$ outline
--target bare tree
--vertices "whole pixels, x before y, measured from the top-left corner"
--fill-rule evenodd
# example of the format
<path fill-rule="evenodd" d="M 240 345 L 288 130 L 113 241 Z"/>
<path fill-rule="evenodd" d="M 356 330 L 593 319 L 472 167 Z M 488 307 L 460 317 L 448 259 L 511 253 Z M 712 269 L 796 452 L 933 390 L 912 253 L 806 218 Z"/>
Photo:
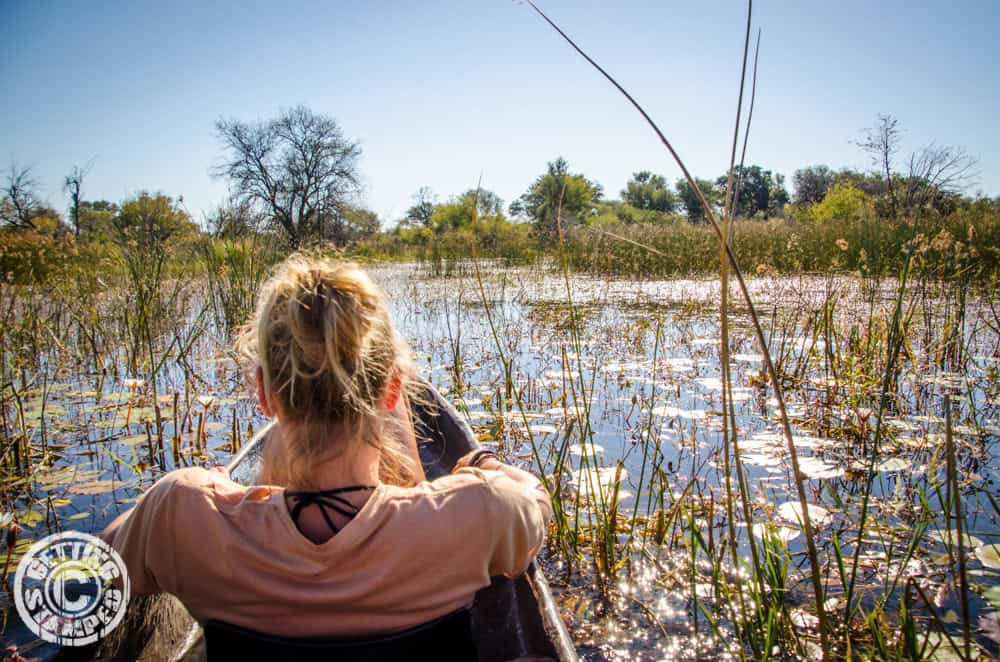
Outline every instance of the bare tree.
<path fill-rule="evenodd" d="M 37 229 L 33 220 L 42 204 L 37 196 L 38 182 L 32 175 L 30 167 L 23 167 L 13 162 L 7 173 L 2 200 L 0 200 L 0 215 L 4 224 L 21 229 Z"/>
<path fill-rule="evenodd" d="M 63 185 L 63 191 L 69 194 L 70 198 L 70 219 L 72 223 L 75 237 L 79 237 L 81 227 L 80 220 L 80 206 L 82 199 L 82 192 L 83 180 L 90 171 L 93 166 L 94 161 L 92 158 L 85 166 L 74 166 L 70 173 L 64 178 Z"/>
<path fill-rule="evenodd" d="M 234 198 L 253 205 L 265 213 L 273 223 L 284 230 L 293 247 L 328 234 L 324 226 L 342 220 L 345 204 L 361 190 L 357 163 L 361 150 L 359 144 L 346 138 L 334 119 L 300 106 L 284 112 L 277 118 L 264 122 L 248 123 L 232 120 L 219 120 L 216 124 L 217 133 L 226 151 L 226 160 L 214 169 L 214 174 L 229 179 Z"/>
<path fill-rule="evenodd" d="M 910 155 L 904 174 L 896 170 L 896 156 L 899 150 L 901 132 L 896 118 L 891 115 L 879 115 L 875 126 L 865 130 L 864 137 L 856 144 L 871 155 L 873 164 L 885 182 L 885 195 L 892 218 L 915 215 L 925 211 L 941 209 L 941 204 L 945 199 L 958 195 L 972 183 L 974 176 L 973 169 L 977 160 L 960 147 L 941 146 L 933 143 Z"/>
<path fill-rule="evenodd" d="M 929 209 L 939 209 L 943 199 L 956 196 L 973 184 L 976 174 L 973 170 L 978 161 L 960 147 L 938 145 L 934 143 L 911 155 L 908 167 L 908 177 L 903 191 L 903 207 L 908 210 Z"/>

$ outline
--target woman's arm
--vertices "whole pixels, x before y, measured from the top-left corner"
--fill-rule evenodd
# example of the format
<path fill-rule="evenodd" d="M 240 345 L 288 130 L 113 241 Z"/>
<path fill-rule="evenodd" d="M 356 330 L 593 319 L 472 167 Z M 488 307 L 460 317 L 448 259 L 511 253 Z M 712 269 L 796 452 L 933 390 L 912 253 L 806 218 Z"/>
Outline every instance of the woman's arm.
<path fill-rule="evenodd" d="M 552 513 L 551 498 L 542 483 L 531 473 L 501 462 L 490 452 L 485 455 L 476 456 L 487 451 L 476 450 L 459 459 L 453 472 L 479 470 L 484 483 L 488 487 L 486 503 L 487 518 L 492 532 L 492 554 L 489 563 L 490 575 L 501 574 L 513 577 L 522 573 L 528 566 L 543 543 L 548 521 Z"/>
<path fill-rule="evenodd" d="M 475 468 L 492 471 L 499 471 L 515 482 L 529 488 L 541 488 L 541 484 L 538 478 L 531 473 L 502 462 L 494 454 L 490 453 L 476 463 Z M 477 449 L 460 458 L 454 466 L 452 473 L 468 466 L 470 461 L 482 449 Z"/>
<path fill-rule="evenodd" d="M 101 536 L 104 542 L 111 544 L 114 539 L 117 532 L 128 517 L 132 514 L 134 507 L 121 513 L 110 523 L 106 527 Z"/>

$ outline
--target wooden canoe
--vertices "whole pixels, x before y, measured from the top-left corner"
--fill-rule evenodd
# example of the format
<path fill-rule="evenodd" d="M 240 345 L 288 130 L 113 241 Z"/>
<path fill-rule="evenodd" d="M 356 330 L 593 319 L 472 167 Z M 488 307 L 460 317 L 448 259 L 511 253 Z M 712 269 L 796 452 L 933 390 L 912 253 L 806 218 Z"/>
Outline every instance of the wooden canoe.
<path fill-rule="evenodd" d="M 476 595 L 472 609 L 472 624 L 481 662 L 552 659 L 561 662 L 572 662 L 579 659 L 542 572 L 533 562 L 524 576 L 516 579 L 498 577 Z M 63 649 L 58 660 L 105 658 L 199 662 L 205 659 L 204 641 L 200 629 L 174 597 L 165 595 L 132 600 L 125 620 L 102 644 L 99 651 Z M 414 419 L 423 466 L 429 480 L 449 474 L 457 459 L 479 446 L 471 431 L 459 414 L 432 386 L 427 385 L 426 404 L 414 406 Z M 265 427 L 235 455 L 229 465 L 230 475 L 238 482 L 253 485 L 260 471 Z"/>

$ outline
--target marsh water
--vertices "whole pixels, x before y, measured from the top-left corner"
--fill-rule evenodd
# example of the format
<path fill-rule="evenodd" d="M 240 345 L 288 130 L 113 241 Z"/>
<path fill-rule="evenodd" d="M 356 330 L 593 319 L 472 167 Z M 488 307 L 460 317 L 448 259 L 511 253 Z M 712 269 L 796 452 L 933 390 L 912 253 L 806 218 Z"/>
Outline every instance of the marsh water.
<path fill-rule="evenodd" d="M 582 658 L 597 660 L 738 658 L 721 585 L 742 582 L 747 568 L 728 562 L 720 578 L 705 550 L 725 549 L 730 530 L 741 558 L 768 530 L 788 547 L 786 604 L 807 639 L 816 626 L 798 498 L 776 404 L 744 304 L 733 294 L 729 347 L 736 432 L 755 522 L 748 527 L 742 505 L 729 522 L 725 479 L 717 280 L 635 281 L 565 274 L 549 266 L 511 268 L 458 263 L 445 274 L 412 264 L 373 265 L 371 272 L 391 298 L 396 323 L 414 350 L 417 371 L 455 403 L 484 444 L 550 480 L 578 534 L 579 546 L 553 543 L 540 557 Z M 929 602 L 917 616 L 924 631 L 944 629 L 960 640 L 961 593 L 953 578 L 957 535 L 947 509 L 946 446 L 955 447 L 970 609 L 976 644 L 996 656 L 996 611 L 1000 604 L 1000 529 L 996 499 L 1000 426 L 1000 336 L 990 297 L 929 286 L 905 297 L 909 331 L 882 415 L 880 445 L 875 462 L 868 442 L 878 422 L 880 385 L 865 368 L 859 347 L 869 341 L 877 358 L 881 318 L 893 312 L 895 283 L 866 283 L 850 275 L 751 279 L 750 288 L 782 380 L 831 610 L 843 609 L 843 569 L 835 562 L 834 541 L 850 555 L 855 548 L 864 486 L 872 479 L 868 521 L 858 556 L 858 595 L 871 602 L 883 601 L 891 615 L 906 586 L 917 586 Z M 109 344 L 97 356 L 70 322 L 6 352 L 38 356 L 9 371 L 3 406 L 3 436 L 27 435 L 32 451 L 31 470 L 6 481 L 4 510 L 21 526 L 10 566 L 32 541 L 61 528 L 98 532 L 165 471 L 191 464 L 223 463 L 264 421 L 237 365 L 228 331 L 211 313 L 204 286 L 187 284 L 172 328 L 155 341 L 165 359 L 155 380 L 127 371 L 126 349 Z M 595 556 L 596 519 L 612 505 L 614 568 L 602 568 Z M 30 640 L 7 601 L 6 642 Z"/>

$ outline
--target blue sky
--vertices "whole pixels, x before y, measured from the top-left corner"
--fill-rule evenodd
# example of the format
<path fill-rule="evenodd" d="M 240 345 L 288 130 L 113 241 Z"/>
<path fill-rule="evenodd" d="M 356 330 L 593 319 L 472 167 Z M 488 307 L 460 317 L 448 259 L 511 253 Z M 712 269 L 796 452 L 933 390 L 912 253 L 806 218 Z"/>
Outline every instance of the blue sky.
<path fill-rule="evenodd" d="M 336 118 L 348 136 L 361 141 L 366 204 L 388 222 L 402 216 L 419 186 L 430 186 L 443 198 L 482 183 L 509 202 L 523 192 L 549 161 L 560 155 L 615 197 L 634 170 L 648 169 L 674 180 L 680 173 L 635 112 L 526 5 L 508 0 L 401 2 L 43 2 L 0 0 L 0 169 L 14 161 L 32 167 L 50 204 L 66 209 L 59 181 L 75 165 L 95 160 L 84 190 L 86 198 L 118 200 L 145 189 L 183 197 L 195 217 L 225 198 L 226 184 L 209 176 L 222 151 L 212 127 L 216 118 L 264 119 L 299 103 Z M 880 112 L 897 115 L 907 151 L 931 142 L 962 146 L 979 159 L 976 190 L 1000 196 L 1000 46 L 1000 2 L 805 2 L 757 0 L 754 25 L 763 28 L 756 106 L 747 161 L 787 175 L 809 164 L 868 168 L 868 159 L 852 143 Z M 632 92 L 665 131 L 696 176 L 715 178 L 726 170 L 734 116 L 746 5 L 735 2 L 579 2 L 540 0 L 541 7 Z"/>

